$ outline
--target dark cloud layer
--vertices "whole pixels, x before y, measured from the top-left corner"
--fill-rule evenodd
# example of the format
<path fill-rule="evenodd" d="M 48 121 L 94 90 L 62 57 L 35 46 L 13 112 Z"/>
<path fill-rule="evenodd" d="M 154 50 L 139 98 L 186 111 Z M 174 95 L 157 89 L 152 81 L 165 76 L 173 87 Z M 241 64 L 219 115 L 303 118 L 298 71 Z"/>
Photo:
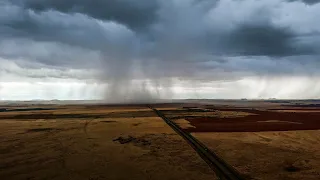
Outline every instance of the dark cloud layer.
<path fill-rule="evenodd" d="M 289 2 L 300 1 L 310 5 L 312 5 L 320 2 L 320 0 L 289 0 Z"/>
<path fill-rule="evenodd" d="M 59 11 L 65 13 L 82 13 L 97 19 L 115 21 L 126 25 L 134 29 L 142 29 L 148 26 L 156 20 L 156 12 L 158 8 L 157 1 L 141 0 L 137 1 L 127 0 L 96 0 L 93 2 L 86 0 L 70 0 L 66 1 L 64 0 L 12 0 L 18 5 L 20 5 L 27 9 L 31 9 L 40 12 L 50 10 L 54 10 Z"/>
<path fill-rule="evenodd" d="M 320 15 L 320 4 L 315 0 L 292 1 L 284 0 L 221 0 L 217 1 L 203 0 L 164 1 L 158 0 L 144 0 L 140 1 L 126 0 L 98 0 L 93 2 L 85 0 L 10 0 L 0 2 L 0 57 L 7 59 L 24 64 L 35 64 L 40 67 L 80 69 L 95 69 L 101 73 L 94 77 L 97 81 L 109 82 L 109 91 L 117 99 L 127 94 L 135 94 L 140 98 L 141 94 L 129 93 L 137 90 L 152 97 L 148 88 L 170 87 L 171 79 L 175 78 L 200 82 L 221 80 L 240 79 L 245 76 L 260 75 L 276 76 L 287 75 L 304 75 L 317 74 L 318 61 L 320 54 L 320 23 L 316 23 L 316 17 Z M 138 79 L 144 79 L 141 83 L 132 82 Z"/>
<path fill-rule="evenodd" d="M 306 47 L 295 47 L 295 41 L 294 43 L 295 34 L 291 30 L 284 28 L 275 27 L 271 25 L 266 24 L 260 25 L 244 25 L 239 26 L 231 35 L 226 38 L 227 45 L 231 51 L 234 50 L 236 54 L 245 55 L 249 55 L 280 56 L 285 56 L 315 53 L 310 49 L 306 49 Z"/>

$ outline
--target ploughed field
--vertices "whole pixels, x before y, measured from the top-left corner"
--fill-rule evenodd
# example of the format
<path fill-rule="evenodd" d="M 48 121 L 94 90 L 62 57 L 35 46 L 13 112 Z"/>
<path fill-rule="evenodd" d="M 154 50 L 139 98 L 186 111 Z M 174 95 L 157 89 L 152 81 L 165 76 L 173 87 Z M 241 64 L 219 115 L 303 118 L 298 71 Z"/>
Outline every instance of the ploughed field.
<path fill-rule="evenodd" d="M 213 111 L 216 112 L 212 116 L 198 117 L 187 117 L 186 119 L 195 128 L 188 128 L 187 131 L 192 132 L 248 132 L 271 131 L 278 131 L 301 130 L 316 130 L 320 129 L 320 110 L 296 109 L 287 109 L 283 111 L 267 110 L 241 109 L 227 108 L 228 109 L 221 108 L 217 108 Z"/>
<path fill-rule="evenodd" d="M 146 105 L 111 105 L 77 104 L 69 105 L 27 104 L 7 103 L 0 106 L 0 179 L 216 179 L 215 175 L 209 167 L 183 139 L 178 135 Z M 159 104 L 151 104 L 151 106 L 161 111 L 170 119 L 176 123 L 185 131 L 190 133 L 236 169 L 247 179 L 281 179 L 285 180 L 312 179 L 320 179 L 320 107 L 317 102 L 301 101 L 248 101 L 214 100 L 190 100 L 177 103 Z"/>

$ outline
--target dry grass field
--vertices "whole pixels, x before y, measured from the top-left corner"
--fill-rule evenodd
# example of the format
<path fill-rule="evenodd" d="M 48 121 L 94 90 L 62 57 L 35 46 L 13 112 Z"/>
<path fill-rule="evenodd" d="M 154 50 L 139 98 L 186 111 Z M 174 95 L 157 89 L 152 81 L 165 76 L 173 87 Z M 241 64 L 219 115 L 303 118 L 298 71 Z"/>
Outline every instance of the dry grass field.
<path fill-rule="evenodd" d="M 301 107 L 292 106 L 291 108 L 269 103 L 251 104 L 235 104 L 229 103 L 228 107 L 219 105 L 211 106 L 201 106 L 203 111 L 201 113 L 201 108 L 189 108 L 163 109 L 164 114 L 174 120 L 180 127 L 189 132 L 194 136 L 240 172 L 245 178 L 249 179 L 270 180 L 268 179 L 293 180 L 307 179 L 316 180 L 320 179 L 320 117 L 319 108 Z"/>
<path fill-rule="evenodd" d="M 300 179 L 316 180 L 320 179 L 320 130 L 314 131 L 293 131 L 257 132 L 253 132 L 213 133 L 192 133 L 193 136 L 197 138 L 205 144 L 212 150 L 243 174 L 249 179 L 253 179 L 266 180 L 270 179 L 279 180 L 302 180 Z"/>
<path fill-rule="evenodd" d="M 217 179 L 209 167 L 184 140 L 171 129 L 167 124 L 145 105 L 56 105 L 27 105 L 8 104 L 0 106 L 0 179 L 126 179 L 204 179 Z M 316 180 L 320 179 L 320 108 L 314 107 L 283 106 L 279 103 L 261 102 L 238 102 L 223 101 L 215 103 L 198 101 L 193 103 L 175 104 L 157 104 L 151 105 L 159 110 L 185 130 L 202 142 L 240 172 L 247 179 L 271 180 L 269 179 L 292 180 L 307 179 Z"/>
<path fill-rule="evenodd" d="M 144 106 L 125 106 L 65 105 L 19 106 L 3 107 L 0 113 L 0 179 L 7 180 L 22 179 L 80 179 L 120 179 L 173 179 L 215 179 L 214 173 L 187 143 L 149 109 Z"/>

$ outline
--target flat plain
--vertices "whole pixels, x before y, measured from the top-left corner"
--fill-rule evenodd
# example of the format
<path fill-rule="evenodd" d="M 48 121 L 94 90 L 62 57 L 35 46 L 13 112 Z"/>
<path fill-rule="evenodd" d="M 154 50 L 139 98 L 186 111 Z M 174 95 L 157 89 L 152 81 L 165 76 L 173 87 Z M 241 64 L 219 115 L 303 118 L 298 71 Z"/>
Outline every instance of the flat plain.
<path fill-rule="evenodd" d="M 77 104 L 6 103 L 0 106 L 0 179 L 191 179 L 216 179 L 215 175 L 209 167 L 188 144 L 184 139 L 177 134 L 145 104 L 127 105 Z M 315 101 L 268 101 L 192 100 L 176 103 L 154 104 L 150 105 L 159 110 L 176 123 L 185 131 L 190 133 L 235 168 L 247 179 L 320 179 L 320 173 L 320 109 Z"/>

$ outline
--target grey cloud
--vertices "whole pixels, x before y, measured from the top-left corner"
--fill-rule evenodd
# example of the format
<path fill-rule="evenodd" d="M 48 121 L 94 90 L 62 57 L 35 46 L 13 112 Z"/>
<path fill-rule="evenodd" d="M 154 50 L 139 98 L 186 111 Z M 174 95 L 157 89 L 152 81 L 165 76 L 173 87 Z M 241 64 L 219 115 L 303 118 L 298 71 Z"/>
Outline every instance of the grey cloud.
<path fill-rule="evenodd" d="M 225 38 L 226 49 L 227 49 L 233 53 L 240 55 L 280 56 L 288 56 L 306 54 L 313 54 L 317 52 L 315 52 L 307 46 L 299 47 L 296 45 L 295 38 L 295 34 L 290 29 L 278 27 L 274 27 L 273 25 L 266 24 L 258 25 L 255 24 L 249 25 L 244 24 L 237 27 L 229 36 Z"/>
<path fill-rule="evenodd" d="M 2 2 L 0 6 L 0 57 L 11 59 L 20 58 L 26 61 L 34 61 L 39 63 L 39 67 L 43 66 L 84 69 L 95 68 L 102 73 L 95 79 L 99 80 L 103 79 L 110 83 L 112 97 L 120 88 L 122 93 L 118 94 L 118 98 L 136 88 L 151 96 L 146 83 L 133 84 L 131 80 L 140 79 L 152 80 L 153 87 L 170 86 L 171 79 L 178 78 L 185 80 L 202 81 L 230 80 L 252 75 L 272 75 L 303 74 L 318 73 L 313 69 L 320 66 L 318 62 L 320 42 L 318 23 L 303 19 L 303 15 L 311 17 L 317 13 L 318 4 L 309 3 L 312 8 L 306 9 L 302 3 L 298 2 L 277 1 L 223 0 L 218 1 L 200 0 L 171 1 L 149 0 L 138 1 L 122 0 L 103 1 L 99 0 L 94 3 L 83 0 L 76 1 L 48 0 L 15 0 Z M 292 14 L 300 13 L 301 19 L 291 19 Z M 307 58 L 306 65 L 300 63 Z M 277 64 L 287 67 L 277 68 Z"/>
<path fill-rule="evenodd" d="M 67 0 L 69 1 L 61 0 L 13 0 L 16 4 L 23 5 L 25 8 L 35 10 L 36 12 L 40 12 L 50 10 L 55 10 L 66 13 L 80 13 L 85 14 L 94 18 L 104 20 L 109 20 L 116 21 L 122 24 L 124 24 L 134 29 L 143 29 L 147 27 L 156 20 L 156 12 L 158 8 L 158 4 L 157 1 L 143 0 L 136 1 L 128 0 L 96 0 L 93 2 L 86 0 Z"/>
<path fill-rule="evenodd" d="M 310 5 L 316 4 L 320 2 L 320 0 L 288 0 L 289 2 L 300 1 Z"/>
<path fill-rule="evenodd" d="M 113 53 L 115 51 L 125 52 L 134 51 L 139 51 L 140 56 L 145 55 L 170 61 L 177 58 L 184 59 L 188 57 L 206 53 L 223 54 L 284 56 L 298 54 L 312 54 L 312 44 L 305 47 L 294 41 L 298 35 L 289 28 L 279 27 L 269 22 L 272 15 L 266 10 L 262 17 L 254 17 L 255 22 L 238 22 L 233 29 L 229 29 L 226 33 L 220 30 L 216 27 L 226 25 L 217 23 L 215 24 L 216 29 L 210 29 L 203 21 L 206 15 L 206 11 L 209 7 L 202 5 L 208 1 L 188 1 L 176 3 L 152 1 L 158 5 L 157 11 L 142 2 L 136 3 L 129 1 L 116 1 L 116 4 L 109 1 L 98 1 L 98 3 L 106 2 L 110 3 L 108 7 L 112 6 L 124 13 L 128 11 L 126 8 L 131 6 L 130 12 L 134 12 L 136 7 L 144 7 L 158 16 L 156 21 L 148 22 L 149 30 L 143 34 L 137 35 L 135 31 L 132 31 L 121 24 L 126 22 L 119 21 L 120 24 L 116 23 L 100 21 L 96 20 L 94 15 L 90 13 L 85 14 L 71 13 L 74 6 L 83 6 L 88 1 L 39 1 L 32 0 L 28 1 L 18 1 L 31 9 L 20 9 L 13 5 L 17 12 L 13 13 L 11 17 L 3 22 L 4 26 L 1 30 L 5 36 L 17 36 L 31 38 L 37 41 L 55 41 L 91 49 L 96 49 Z M 103 6 L 92 5 L 87 8 L 98 9 Z M 117 3 L 131 4 L 123 7 Z M 181 54 L 189 52 L 189 55 L 181 57 Z M 211 9 L 215 10 L 216 5 L 211 4 Z M 131 17 L 126 14 L 125 17 Z M 135 22 L 133 19 L 129 22 Z M 104 11 L 108 12 L 108 8 Z"/>
<path fill-rule="evenodd" d="M 284 76 L 294 76 L 315 75 L 319 75 L 318 67 L 320 66 L 319 55 L 301 55 L 299 56 L 295 56 L 277 57 L 277 58 L 265 56 L 252 56 L 232 57 L 228 57 L 226 62 L 224 66 L 229 68 L 232 67 L 236 71 L 249 72 L 254 73 L 250 75 L 261 75 L 261 76 L 265 75 L 277 77 Z M 255 71 L 250 70 L 255 68 Z M 303 59 L 303 61 L 300 60 Z"/>
<path fill-rule="evenodd" d="M 37 41 L 48 41 L 67 44 L 92 49 L 104 50 L 108 48 L 123 48 L 134 39 L 134 33 L 132 32 L 124 26 L 113 22 L 105 22 L 96 20 L 81 14 L 74 14 L 72 15 L 60 13 L 56 11 L 49 11 L 37 13 L 30 10 L 26 10 L 12 6 L 8 6 L 7 8 L 3 8 L 3 12 L 2 12 L 7 19 L 3 18 L 1 23 L 3 27 L 1 28 L 2 34 L 8 38 L 16 37 L 27 38 Z M 15 9 L 16 10 L 10 13 L 11 9 Z"/>
<path fill-rule="evenodd" d="M 75 47 L 64 44 L 52 42 L 36 42 L 31 40 L 23 39 L 12 39 L 10 40 L 4 40 L 0 41 L 0 53 L 3 58 L 9 59 L 13 59 L 21 64 L 26 67 L 36 68 L 36 66 L 42 66 L 60 69 L 61 68 L 68 68 L 79 69 L 83 68 L 92 69 L 96 69 L 99 65 L 102 59 L 101 55 L 98 51 L 94 51 L 77 47 Z"/>
<path fill-rule="evenodd" d="M 315 4 L 320 2 L 320 0 L 301 0 L 304 2 L 308 4 Z"/>
<path fill-rule="evenodd" d="M 33 79 L 45 81 L 47 79 L 65 79 L 82 80 L 86 80 L 86 82 L 92 81 L 98 78 L 99 76 L 98 72 L 93 69 L 81 69 L 59 68 L 53 68 L 49 66 L 42 66 L 39 69 L 39 64 L 32 64 L 26 65 L 26 63 L 22 61 L 16 60 L 9 60 L 11 61 L 0 59 L 0 65 L 1 63 L 0 72 L 1 76 L 0 81 L 18 81 L 31 80 Z"/>

